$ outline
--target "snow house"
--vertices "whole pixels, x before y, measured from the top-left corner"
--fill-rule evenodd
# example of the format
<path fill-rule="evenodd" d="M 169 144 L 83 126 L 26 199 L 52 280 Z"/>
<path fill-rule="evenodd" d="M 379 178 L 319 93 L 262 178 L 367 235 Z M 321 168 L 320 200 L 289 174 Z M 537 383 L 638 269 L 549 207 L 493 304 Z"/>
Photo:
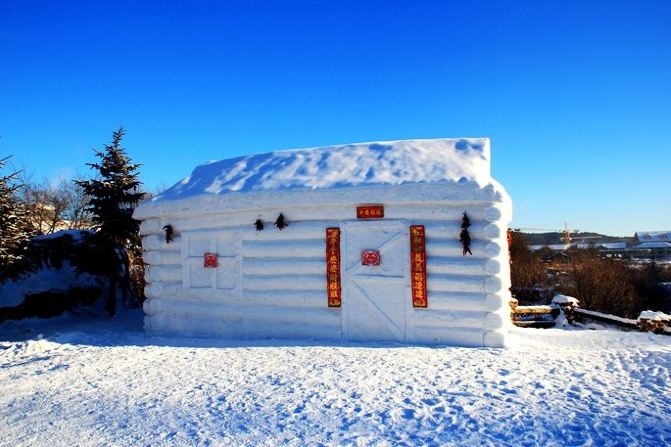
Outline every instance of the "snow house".
<path fill-rule="evenodd" d="M 490 176 L 490 144 L 487 138 L 464 138 L 391 141 L 272 152 L 207 163 L 196 168 L 190 176 L 135 209 L 134 218 L 140 219 L 146 263 L 145 330 L 241 339 L 264 338 L 370 341 L 498 347 L 504 346 L 510 323 L 509 299 L 510 275 L 507 229 L 512 213 L 511 201 L 504 188 Z"/>

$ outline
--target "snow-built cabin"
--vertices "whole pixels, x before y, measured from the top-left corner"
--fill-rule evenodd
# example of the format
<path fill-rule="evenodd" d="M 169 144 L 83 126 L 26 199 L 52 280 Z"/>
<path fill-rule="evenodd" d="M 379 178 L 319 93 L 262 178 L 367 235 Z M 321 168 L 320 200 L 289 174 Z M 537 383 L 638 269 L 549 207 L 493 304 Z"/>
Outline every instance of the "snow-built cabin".
<path fill-rule="evenodd" d="M 507 230 L 512 211 L 511 200 L 503 188 L 490 175 L 490 144 L 487 138 L 464 138 L 380 142 L 272 152 L 206 163 L 195 168 L 191 175 L 137 208 L 133 216 L 140 221 L 146 263 L 145 330 L 233 338 L 272 338 L 365 341 L 504 347 L 510 323 L 509 296 L 510 278 Z"/>

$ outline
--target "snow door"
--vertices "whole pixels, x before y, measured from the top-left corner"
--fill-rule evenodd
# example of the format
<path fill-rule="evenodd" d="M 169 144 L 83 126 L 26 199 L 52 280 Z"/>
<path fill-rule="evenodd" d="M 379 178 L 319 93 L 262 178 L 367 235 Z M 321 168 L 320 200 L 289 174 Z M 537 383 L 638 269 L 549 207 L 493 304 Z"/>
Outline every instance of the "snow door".
<path fill-rule="evenodd" d="M 229 291 L 237 289 L 239 273 L 239 238 L 234 232 L 222 232 L 206 231 L 200 232 L 184 233 L 182 250 L 183 264 L 186 268 L 183 271 L 183 284 L 184 288 L 196 291 Z"/>
<path fill-rule="evenodd" d="M 409 312 L 406 296 L 406 266 L 409 254 L 408 231 L 407 227 L 396 221 L 376 221 L 350 222 L 344 225 L 345 247 L 343 261 L 343 298 L 342 302 L 344 339 L 358 341 L 406 341 L 406 316 Z"/>

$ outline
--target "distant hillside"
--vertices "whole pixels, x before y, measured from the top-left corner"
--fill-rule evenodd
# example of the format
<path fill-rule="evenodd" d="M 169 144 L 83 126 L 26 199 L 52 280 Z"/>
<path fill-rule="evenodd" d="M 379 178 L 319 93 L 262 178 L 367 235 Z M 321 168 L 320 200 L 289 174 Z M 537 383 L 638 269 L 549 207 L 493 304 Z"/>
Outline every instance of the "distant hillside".
<path fill-rule="evenodd" d="M 542 245 L 561 244 L 562 242 L 563 232 L 531 233 L 522 233 L 523 235 L 529 245 Z M 577 233 L 571 233 L 572 241 L 580 241 L 584 238 L 585 242 L 610 242 L 629 241 L 633 238 L 615 237 L 592 232 L 579 232 Z"/>

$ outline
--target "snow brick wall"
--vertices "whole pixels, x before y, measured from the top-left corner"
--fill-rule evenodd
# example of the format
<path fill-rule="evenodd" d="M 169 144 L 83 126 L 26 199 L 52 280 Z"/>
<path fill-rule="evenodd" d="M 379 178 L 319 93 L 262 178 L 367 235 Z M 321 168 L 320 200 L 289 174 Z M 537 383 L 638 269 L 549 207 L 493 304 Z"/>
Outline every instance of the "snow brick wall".
<path fill-rule="evenodd" d="M 374 341 L 504 347 L 510 323 L 508 302 L 510 284 L 507 233 L 512 211 L 510 198 L 490 174 L 489 139 L 471 138 L 381 142 L 275 152 L 207 163 L 194 169 L 193 174 L 136 209 L 134 216 L 141 221 L 145 259 L 150 265 L 146 274 L 145 330 L 233 338 L 267 338 Z M 465 240 L 471 253 L 464 254 L 464 212 L 470 221 Z M 281 214 L 288 226 L 275 225 Z"/>

